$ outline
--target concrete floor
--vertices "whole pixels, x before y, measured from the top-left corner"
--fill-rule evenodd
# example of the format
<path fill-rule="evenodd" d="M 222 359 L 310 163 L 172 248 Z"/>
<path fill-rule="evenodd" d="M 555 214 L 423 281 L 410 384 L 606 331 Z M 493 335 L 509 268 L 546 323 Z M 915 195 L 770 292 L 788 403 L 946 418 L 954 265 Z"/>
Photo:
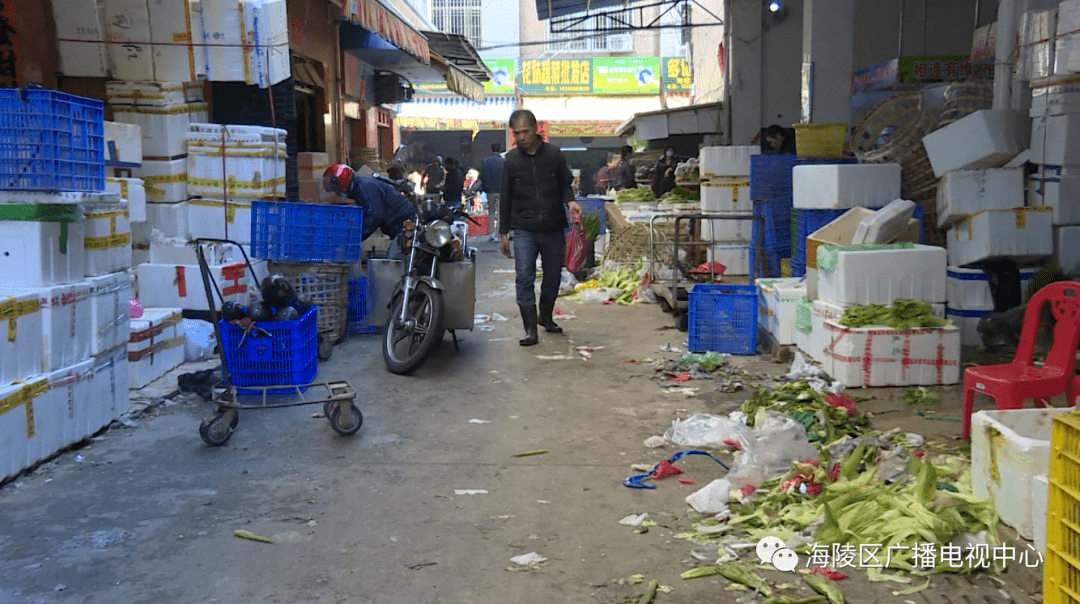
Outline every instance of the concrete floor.
<path fill-rule="evenodd" d="M 519 348 L 521 329 L 513 297 L 513 279 L 512 262 L 498 254 L 494 243 L 482 242 L 479 262 L 476 312 L 510 317 L 490 332 L 463 333 L 460 352 L 446 339 L 430 361 L 412 377 L 393 376 L 384 369 L 378 335 L 349 339 L 320 368 L 319 379 L 347 378 L 354 386 L 366 422 L 355 437 L 336 436 L 316 405 L 243 413 L 236 433 L 224 448 L 207 448 L 196 430 L 210 406 L 200 401 L 163 405 L 142 416 L 135 427 L 109 430 L 0 488 L 0 602 L 174 603 L 240 602 L 297 603 L 610 603 L 635 601 L 645 586 L 617 582 L 637 572 L 674 590 L 657 596 L 658 603 L 749 602 L 744 593 L 725 592 L 727 581 L 716 577 L 683 582 L 678 574 L 694 565 L 690 542 L 671 538 L 690 527 L 695 515 L 682 500 L 699 487 L 664 481 L 655 492 L 622 487 L 633 463 L 655 463 L 676 449 L 645 449 L 643 440 L 661 433 L 676 418 L 699 412 L 727 412 L 748 393 L 721 394 L 711 381 L 693 382 L 699 396 L 663 393 L 646 367 L 621 362 L 630 358 L 677 356 L 658 352 L 666 342 L 683 349 L 685 336 L 656 305 L 604 306 L 560 302 L 559 307 L 577 317 L 563 322 L 565 336 L 542 335 L 539 347 Z M 863 572 L 841 583 L 849 602 L 1032 602 L 1041 585 L 1041 571 L 1010 568 L 1000 585 L 986 575 L 934 577 L 930 589 L 910 596 L 892 597 L 896 584 L 867 582 Z M 960 424 L 918 418 L 898 398 L 899 389 L 858 392 L 873 399 L 859 407 L 874 412 L 877 428 L 899 427 L 954 443 Z M 714 462 L 699 457 L 679 464 L 700 486 L 724 473 Z M 752 373 L 784 373 L 786 367 L 755 356 L 733 360 Z M 639 535 L 617 520 L 646 511 L 660 524 Z M 533 551 L 549 559 L 533 569 L 517 567 L 509 558 Z M 959 413 L 958 389 L 943 387 L 942 415 Z M 236 528 L 272 538 L 273 545 L 233 537 Z M 605 347 L 581 362 L 573 346 Z M 797 583 L 791 575 L 764 572 L 774 582 Z M 514 458 L 514 454 L 544 448 L 545 455 Z M 487 490 L 482 494 L 455 494 L 470 489 Z"/>

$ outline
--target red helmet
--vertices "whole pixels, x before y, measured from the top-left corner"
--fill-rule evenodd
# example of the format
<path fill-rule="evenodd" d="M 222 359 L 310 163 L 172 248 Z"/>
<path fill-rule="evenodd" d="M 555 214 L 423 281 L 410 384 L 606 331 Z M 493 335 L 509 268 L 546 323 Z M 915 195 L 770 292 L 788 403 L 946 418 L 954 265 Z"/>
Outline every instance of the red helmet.
<path fill-rule="evenodd" d="M 323 186 L 326 191 L 344 195 L 348 192 L 353 178 L 354 171 L 348 165 L 341 163 L 337 163 L 328 167 L 324 173 L 323 178 Z"/>

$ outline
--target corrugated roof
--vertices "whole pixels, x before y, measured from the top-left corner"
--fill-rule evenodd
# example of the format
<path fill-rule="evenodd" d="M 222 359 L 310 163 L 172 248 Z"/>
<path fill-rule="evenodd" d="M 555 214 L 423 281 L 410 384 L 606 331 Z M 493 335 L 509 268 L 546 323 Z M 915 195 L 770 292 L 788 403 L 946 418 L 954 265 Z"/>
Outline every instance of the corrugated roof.
<path fill-rule="evenodd" d="M 559 17 L 585 11 L 622 6 L 628 3 L 624 0 L 536 0 L 537 13 L 540 20 L 547 20 L 553 17 Z"/>

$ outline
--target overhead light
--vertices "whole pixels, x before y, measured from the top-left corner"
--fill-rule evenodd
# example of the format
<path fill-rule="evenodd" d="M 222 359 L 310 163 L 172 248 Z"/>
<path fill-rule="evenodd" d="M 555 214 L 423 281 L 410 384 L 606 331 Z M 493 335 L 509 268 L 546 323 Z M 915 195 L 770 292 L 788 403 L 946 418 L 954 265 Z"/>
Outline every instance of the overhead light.
<path fill-rule="evenodd" d="M 773 13 L 777 13 L 781 11 L 782 7 L 781 2 L 774 0 L 768 5 L 769 11 Z"/>

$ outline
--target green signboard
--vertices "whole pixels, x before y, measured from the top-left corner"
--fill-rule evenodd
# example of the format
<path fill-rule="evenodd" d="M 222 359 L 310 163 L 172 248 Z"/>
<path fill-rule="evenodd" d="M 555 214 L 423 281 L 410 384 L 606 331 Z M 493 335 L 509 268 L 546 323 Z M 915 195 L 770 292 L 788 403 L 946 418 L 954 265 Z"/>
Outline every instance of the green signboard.
<path fill-rule="evenodd" d="M 662 58 L 662 79 L 664 91 L 669 93 L 686 92 L 691 92 L 692 86 L 692 80 L 689 62 L 685 58 L 677 57 Z"/>
<path fill-rule="evenodd" d="M 493 75 L 492 79 L 484 83 L 485 92 L 489 94 L 506 94 L 511 95 L 515 93 L 515 88 L 517 79 L 515 59 L 511 58 L 505 58 L 493 59 L 487 58 L 482 60 L 491 71 Z"/>
<path fill-rule="evenodd" d="M 660 91 L 661 72 L 660 57 L 598 57 L 593 59 L 593 92 L 600 94 L 632 94 L 657 95 Z"/>
<path fill-rule="evenodd" d="M 584 58 L 575 58 L 571 59 L 521 59 L 518 81 L 518 93 L 535 95 L 554 94 L 591 93 L 593 89 L 592 75 L 593 77 L 592 59 Z"/>

